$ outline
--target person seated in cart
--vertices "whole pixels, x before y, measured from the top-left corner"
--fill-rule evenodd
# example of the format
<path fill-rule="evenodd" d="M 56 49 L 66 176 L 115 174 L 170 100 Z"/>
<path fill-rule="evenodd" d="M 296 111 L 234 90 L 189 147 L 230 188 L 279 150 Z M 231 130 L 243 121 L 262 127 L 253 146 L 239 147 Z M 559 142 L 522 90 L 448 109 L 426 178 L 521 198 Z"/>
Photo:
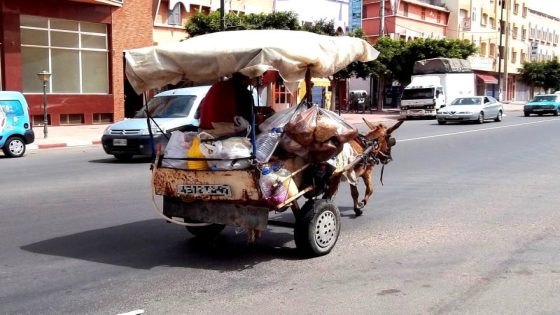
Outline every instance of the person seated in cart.
<path fill-rule="evenodd" d="M 212 85 L 207 94 L 200 104 L 200 118 L 199 129 L 214 129 L 212 122 L 225 122 L 232 123 L 235 116 L 241 116 L 249 122 L 252 122 L 252 116 L 253 98 L 251 93 L 248 88 L 251 82 L 249 78 L 239 73 L 234 73 L 230 79 L 218 82 Z"/>

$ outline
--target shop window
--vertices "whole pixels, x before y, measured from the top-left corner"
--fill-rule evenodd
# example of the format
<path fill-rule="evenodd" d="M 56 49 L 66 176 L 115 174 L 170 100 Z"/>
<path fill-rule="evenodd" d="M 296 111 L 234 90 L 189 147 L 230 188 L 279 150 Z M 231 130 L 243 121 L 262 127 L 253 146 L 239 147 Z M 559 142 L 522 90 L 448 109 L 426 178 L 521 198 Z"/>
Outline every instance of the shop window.
<path fill-rule="evenodd" d="M 82 114 L 61 114 L 60 117 L 60 124 L 63 125 L 71 125 L 84 124 L 84 115 Z"/>
<path fill-rule="evenodd" d="M 47 87 L 47 93 L 90 94 L 109 94 L 109 83 L 107 29 L 105 24 L 56 19 L 22 15 L 20 20 L 21 24 L 21 50 L 23 91 L 29 93 L 43 93 L 42 83 L 38 80 L 36 74 L 43 70 L 53 73 Z"/>
<path fill-rule="evenodd" d="M 113 122 L 113 114 L 111 113 L 94 113 L 93 116 L 93 123 L 96 124 L 96 123 L 101 124 L 109 123 Z"/>
<path fill-rule="evenodd" d="M 33 115 L 32 114 L 31 119 L 32 126 L 43 126 L 44 124 L 44 116 L 42 115 Z M 51 123 L 51 117 L 48 113 L 47 118 L 47 125 L 50 125 Z"/>

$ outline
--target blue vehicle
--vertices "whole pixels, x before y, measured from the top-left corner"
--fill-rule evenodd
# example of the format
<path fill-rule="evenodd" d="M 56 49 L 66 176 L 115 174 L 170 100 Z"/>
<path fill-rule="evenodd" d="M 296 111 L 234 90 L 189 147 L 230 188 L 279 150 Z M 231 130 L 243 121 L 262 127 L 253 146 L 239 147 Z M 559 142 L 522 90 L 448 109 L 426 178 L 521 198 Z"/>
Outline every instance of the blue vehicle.
<path fill-rule="evenodd" d="M 34 132 L 31 125 L 28 110 L 28 105 L 24 97 L 20 92 L 10 91 L 0 91 L 0 146 L 5 155 L 9 157 L 19 157 L 23 156 L 26 150 L 26 145 L 31 143 L 35 140 Z"/>
<path fill-rule="evenodd" d="M 537 95 L 529 102 L 524 106 L 524 116 L 527 117 L 531 114 L 538 114 L 539 116 L 548 113 L 558 116 L 560 112 L 560 94 L 547 94 L 545 95 Z"/>

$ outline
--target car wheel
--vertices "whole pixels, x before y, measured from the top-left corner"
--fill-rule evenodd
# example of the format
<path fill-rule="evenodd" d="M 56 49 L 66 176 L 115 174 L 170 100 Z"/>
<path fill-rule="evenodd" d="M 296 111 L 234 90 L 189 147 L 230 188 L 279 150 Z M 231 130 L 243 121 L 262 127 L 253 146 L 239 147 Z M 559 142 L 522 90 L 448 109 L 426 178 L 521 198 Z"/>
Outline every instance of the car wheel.
<path fill-rule="evenodd" d="M 443 125 L 447 124 L 446 123 L 446 121 L 442 120 L 438 120 L 438 124 Z"/>
<path fill-rule="evenodd" d="M 526 117 L 529 117 L 530 115 L 530 113 L 528 112 L 524 112 L 524 116 Z"/>
<path fill-rule="evenodd" d="M 114 156 L 117 160 L 122 161 L 128 161 L 132 159 L 133 155 L 131 154 L 114 154 Z"/>
<path fill-rule="evenodd" d="M 556 109 L 553 114 L 554 116 L 558 116 L 559 115 L 559 111 L 560 110 Z"/>
<path fill-rule="evenodd" d="M 21 157 L 25 154 L 26 148 L 25 143 L 21 137 L 15 136 L 10 138 L 5 142 L 5 143 L 4 147 L 2 149 L 5 155 L 9 157 Z"/>
<path fill-rule="evenodd" d="M 478 118 L 478 121 L 476 121 L 480 124 L 483 124 L 485 120 L 484 115 L 483 111 L 482 113 L 481 111 Z"/>
<path fill-rule="evenodd" d="M 294 229 L 294 238 L 297 249 L 306 256 L 314 257 L 328 254 L 336 244 L 340 232 L 341 224 L 341 218 L 339 209 L 329 200 L 324 199 L 310 200 L 300 209 L 301 213 L 296 216 L 296 221 Z"/>
<path fill-rule="evenodd" d="M 502 120 L 502 115 L 503 115 L 502 111 L 499 111 L 495 119 L 495 122 L 501 122 Z"/>

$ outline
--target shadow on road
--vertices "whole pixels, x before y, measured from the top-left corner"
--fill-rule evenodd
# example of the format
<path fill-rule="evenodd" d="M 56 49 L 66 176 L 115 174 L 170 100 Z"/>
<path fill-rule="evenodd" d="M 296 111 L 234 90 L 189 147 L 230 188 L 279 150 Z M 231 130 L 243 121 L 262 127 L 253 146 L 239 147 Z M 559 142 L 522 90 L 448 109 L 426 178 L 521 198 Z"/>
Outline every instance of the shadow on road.
<path fill-rule="evenodd" d="M 293 239 L 292 229 L 287 234 L 278 228 L 270 229 L 253 245 L 248 245 L 246 233 L 237 234 L 233 228 L 227 228 L 215 239 L 211 241 L 205 241 L 191 236 L 183 227 L 169 224 L 162 220 L 153 220 L 142 221 L 106 228 L 82 232 L 29 244 L 20 248 L 26 251 L 41 254 L 58 256 L 140 269 L 148 269 L 160 266 L 183 267 L 216 270 L 224 272 L 237 271 L 251 268 L 257 264 L 278 258 L 292 260 L 302 259 L 294 247 L 285 246 Z"/>

